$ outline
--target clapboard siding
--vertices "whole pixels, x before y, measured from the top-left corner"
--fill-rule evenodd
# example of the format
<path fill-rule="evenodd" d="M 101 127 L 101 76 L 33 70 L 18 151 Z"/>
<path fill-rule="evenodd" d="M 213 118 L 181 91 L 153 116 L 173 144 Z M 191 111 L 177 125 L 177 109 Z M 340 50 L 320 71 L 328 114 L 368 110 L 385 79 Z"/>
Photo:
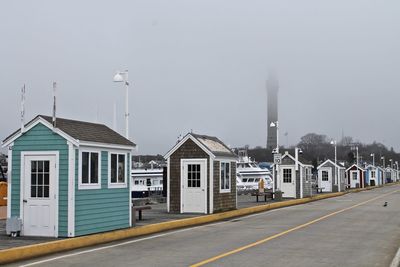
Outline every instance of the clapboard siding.
<path fill-rule="evenodd" d="M 58 196 L 59 204 L 59 212 L 58 225 L 59 230 L 58 234 L 61 238 L 67 236 L 68 196 L 68 146 L 66 140 L 40 123 L 14 141 L 14 145 L 12 148 L 12 186 L 11 209 L 11 216 L 20 216 L 20 192 L 21 152 L 24 151 L 59 151 L 59 162 L 57 163 L 59 172 L 59 192 Z"/>
<path fill-rule="evenodd" d="M 128 183 L 127 188 L 109 189 L 108 186 L 108 162 L 109 152 L 105 151 L 101 151 L 101 189 L 78 189 L 79 180 L 79 153 L 76 149 L 75 182 L 75 188 L 76 192 L 75 197 L 75 235 L 77 236 L 129 227 L 129 208 L 130 210 L 129 197 L 130 194 L 129 189 L 130 187 Z M 127 181 L 130 182 L 130 160 L 128 160 L 127 173 Z M 130 159 L 130 154 L 128 154 L 128 159 Z"/>

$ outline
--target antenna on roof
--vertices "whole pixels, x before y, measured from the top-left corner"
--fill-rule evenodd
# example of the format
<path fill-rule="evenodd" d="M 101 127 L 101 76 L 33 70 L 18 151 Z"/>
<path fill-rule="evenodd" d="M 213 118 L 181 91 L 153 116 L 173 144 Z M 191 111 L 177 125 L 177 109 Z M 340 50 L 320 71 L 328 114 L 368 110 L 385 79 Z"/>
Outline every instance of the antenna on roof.
<path fill-rule="evenodd" d="M 54 129 L 56 126 L 56 91 L 57 83 L 55 82 L 53 82 L 53 113 L 52 122 Z"/>
<path fill-rule="evenodd" d="M 24 133 L 25 116 L 25 83 L 21 89 L 21 115 L 20 113 L 21 117 L 21 133 Z"/>

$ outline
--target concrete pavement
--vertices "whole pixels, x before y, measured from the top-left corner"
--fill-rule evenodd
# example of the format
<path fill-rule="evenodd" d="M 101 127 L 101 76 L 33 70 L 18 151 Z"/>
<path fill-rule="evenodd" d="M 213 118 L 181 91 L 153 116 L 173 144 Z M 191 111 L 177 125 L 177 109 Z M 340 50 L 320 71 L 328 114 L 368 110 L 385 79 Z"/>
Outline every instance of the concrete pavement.
<path fill-rule="evenodd" d="M 212 259 L 206 266 L 389 266 L 396 253 L 400 240 L 400 184 L 373 190 L 281 209 L 271 211 L 208 225 L 174 231 L 148 237 L 117 242 L 104 246 L 100 246 L 63 253 L 24 262 L 24 264 L 34 264 L 42 266 L 124 266 L 128 265 L 143 266 L 188 266 L 199 263 L 201 267 L 205 261 Z M 382 207 L 385 200 L 389 203 L 388 207 Z"/>

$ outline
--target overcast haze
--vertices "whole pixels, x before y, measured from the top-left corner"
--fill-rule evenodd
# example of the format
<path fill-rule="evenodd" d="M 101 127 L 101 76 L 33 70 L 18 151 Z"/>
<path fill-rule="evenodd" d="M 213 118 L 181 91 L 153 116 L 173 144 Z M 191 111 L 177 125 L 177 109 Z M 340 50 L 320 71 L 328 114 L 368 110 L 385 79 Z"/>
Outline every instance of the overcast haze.
<path fill-rule="evenodd" d="M 163 154 L 175 144 L 177 136 L 190 131 L 217 136 L 231 146 L 265 146 L 267 121 L 266 81 L 270 68 L 275 69 L 280 82 L 279 101 L 279 116 L 282 144 L 287 145 L 283 133 L 288 131 L 290 144 L 298 143 L 300 137 L 309 132 L 317 132 L 339 139 L 343 133 L 363 142 L 379 141 L 400 151 L 398 139 L 400 128 L 398 114 L 400 95 L 400 1 L 337 0 L 333 1 L 266 1 L 217 1 L 205 0 L 199 1 L 140 1 L 2 1 L 0 8 L 0 63 L 1 117 L 0 136 L 2 140 L 19 127 L 20 91 L 22 84 L 26 83 L 26 121 L 38 114 L 51 114 L 52 102 L 52 81 L 58 81 L 58 117 L 101 122 L 112 127 L 114 100 L 118 106 L 118 131 L 124 133 L 124 92 L 122 84 L 111 82 L 115 71 L 128 69 L 130 74 L 130 118 L 131 139 L 139 145 L 138 154 Z"/>

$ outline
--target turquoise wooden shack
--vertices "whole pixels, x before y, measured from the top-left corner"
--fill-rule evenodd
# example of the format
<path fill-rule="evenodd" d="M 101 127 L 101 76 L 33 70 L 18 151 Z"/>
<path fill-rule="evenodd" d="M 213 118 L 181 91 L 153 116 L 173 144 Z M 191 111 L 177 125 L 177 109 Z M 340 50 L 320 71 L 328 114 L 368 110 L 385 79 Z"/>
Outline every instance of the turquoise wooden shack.
<path fill-rule="evenodd" d="M 21 235 L 30 236 L 73 237 L 130 227 L 131 223 L 130 164 L 131 153 L 136 145 L 107 126 L 100 124 L 57 118 L 54 122 L 52 117 L 39 115 L 1 142 L 3 147 L 8 147 L 9 167 L 9 180 L 8 193 L 10 204 L 7 211 L 7 218 L 19 218 L 22 223 Z"/>

